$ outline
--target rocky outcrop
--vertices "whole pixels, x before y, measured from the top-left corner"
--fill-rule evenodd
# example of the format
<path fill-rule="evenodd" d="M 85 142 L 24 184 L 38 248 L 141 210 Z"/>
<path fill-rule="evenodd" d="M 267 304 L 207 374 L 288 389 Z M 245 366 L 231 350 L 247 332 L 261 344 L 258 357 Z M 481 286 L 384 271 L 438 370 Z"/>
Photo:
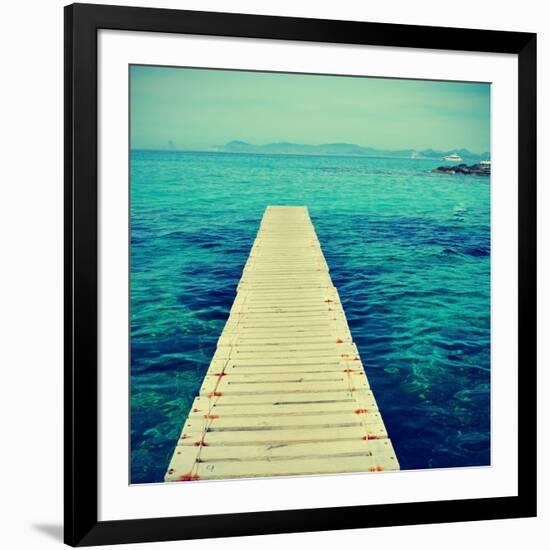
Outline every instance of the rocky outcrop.
<path fill-rule="evenodd" d="M 434 172 L 449 174 L 476 175 L 477 176 L 490 176 L 491 168 L 490 164 L 474 164 L 469 166 L 465 164 L 458 164 L 460 165 L 449 166 L 451 165 L 437 167 L 431 171 Z"/>

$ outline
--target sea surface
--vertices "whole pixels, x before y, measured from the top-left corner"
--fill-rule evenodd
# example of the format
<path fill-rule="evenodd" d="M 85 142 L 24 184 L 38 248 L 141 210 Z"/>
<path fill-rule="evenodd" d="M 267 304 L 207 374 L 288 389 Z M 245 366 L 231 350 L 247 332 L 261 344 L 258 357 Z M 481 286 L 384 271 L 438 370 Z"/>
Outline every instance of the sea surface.
<path fill-rule="evenodd" d="M 236 287 L 266 205 L 307 205 L 366 370 L 402 469 L 419 469 L 489 465 L 490 459 L 490 178 L 430 173 L 442 161 L 351 157 L 276 156 L 216 153 L 131 151 L 131 483 L 161 482 L 178 436 L 203 379 L 236 293 Z"/>

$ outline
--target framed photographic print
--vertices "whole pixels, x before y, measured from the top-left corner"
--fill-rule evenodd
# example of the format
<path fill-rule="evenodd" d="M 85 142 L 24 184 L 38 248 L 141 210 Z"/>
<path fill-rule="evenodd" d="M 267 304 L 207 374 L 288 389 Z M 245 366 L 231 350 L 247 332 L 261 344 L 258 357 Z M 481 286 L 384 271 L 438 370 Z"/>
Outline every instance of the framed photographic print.
<path fill-rule="evenodd" d="M 536 36 L 525 33 L 78 4 L 65 7 L 65 538 L 75 546 L 535 516 L 536 510 Z"/>

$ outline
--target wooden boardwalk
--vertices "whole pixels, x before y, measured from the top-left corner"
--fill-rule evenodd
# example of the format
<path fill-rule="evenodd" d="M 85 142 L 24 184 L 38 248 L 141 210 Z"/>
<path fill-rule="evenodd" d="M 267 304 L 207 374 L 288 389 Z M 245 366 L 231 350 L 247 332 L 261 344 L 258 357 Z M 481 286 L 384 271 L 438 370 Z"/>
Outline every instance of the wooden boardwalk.
<path fill-rule="evenodd" d="M 236 298 L 200 391 L 191 408 L 165 476 L 165 481 L 173 481 L 398 470 L 399 465 L 350 333 L 337 290 L 332 283 L 327 265 L 306 207 L 268 206 L 239 284 Z"/>

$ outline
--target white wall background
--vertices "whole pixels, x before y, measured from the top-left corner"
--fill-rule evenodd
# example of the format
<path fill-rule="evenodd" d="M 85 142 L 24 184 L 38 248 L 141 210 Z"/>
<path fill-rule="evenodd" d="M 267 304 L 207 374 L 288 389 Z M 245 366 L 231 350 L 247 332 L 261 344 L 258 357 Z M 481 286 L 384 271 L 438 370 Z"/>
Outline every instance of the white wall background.
<path fill-rule="evenodd" d="M 39 549 L 59 546 L 61 538 L 62 504 L 62 63 L 62 0 L 28 0 L 18 3 L 13 0 L 3 4 L 2 17 L 0 80 L 0 253 L 0 368 L 1 444 L 0 461 L 0 546 L 9 549 Z M 539 38 L 539 292 L 540 299 L 539 326 L 539 341 L 548 337 L 548 292 L 540 283 L 548 272 L 548 258 L 541 255 L 550 231 L 549 219 L 543 219 L 543 210 L 550 208 L 547 182 L 550 172 L 545 162 L 550 142 L 549 117 L 550 77 L 545 65 L 550 65 L 550 11 L 546 2 L 531 0 L 507 4 L 469 0 L 449 4 L 438 0 L 390 0 L 382 2 L 271 0 L 260 3 L 252 0 L 117 1 L 113 3 L 161 7 L 416 24 L 457 26 L 538 32 Z M 529 545 L 533 548 L 543 548 L 542 540 L 550 535 L 548 494 L 541 494 L 539 519 L 485 522 L 198 541 L 165 543 L 166 548 L 186 547 L 199 549 L 236 548 L 297 548 L 313 545 L 329 548 L 339 546 L 459 550 L 467 548 L 497 547 L 504 550 Z M 539 465 L 548 459 L 548 439 L 540 439 Z M 550 407 L 541 403 L 540 435 L 546 426 Z M 540 493 L 547 493 L 548 477 L 542 468 L 539 477 Z M 539 362 L 542 367 L 550 361 L 548 348 L 541 345 Z M 549 379 L 541 367 L 539 385 L 541 397 Z M 138 548 L 153 548 L 152 543 Z"/>

